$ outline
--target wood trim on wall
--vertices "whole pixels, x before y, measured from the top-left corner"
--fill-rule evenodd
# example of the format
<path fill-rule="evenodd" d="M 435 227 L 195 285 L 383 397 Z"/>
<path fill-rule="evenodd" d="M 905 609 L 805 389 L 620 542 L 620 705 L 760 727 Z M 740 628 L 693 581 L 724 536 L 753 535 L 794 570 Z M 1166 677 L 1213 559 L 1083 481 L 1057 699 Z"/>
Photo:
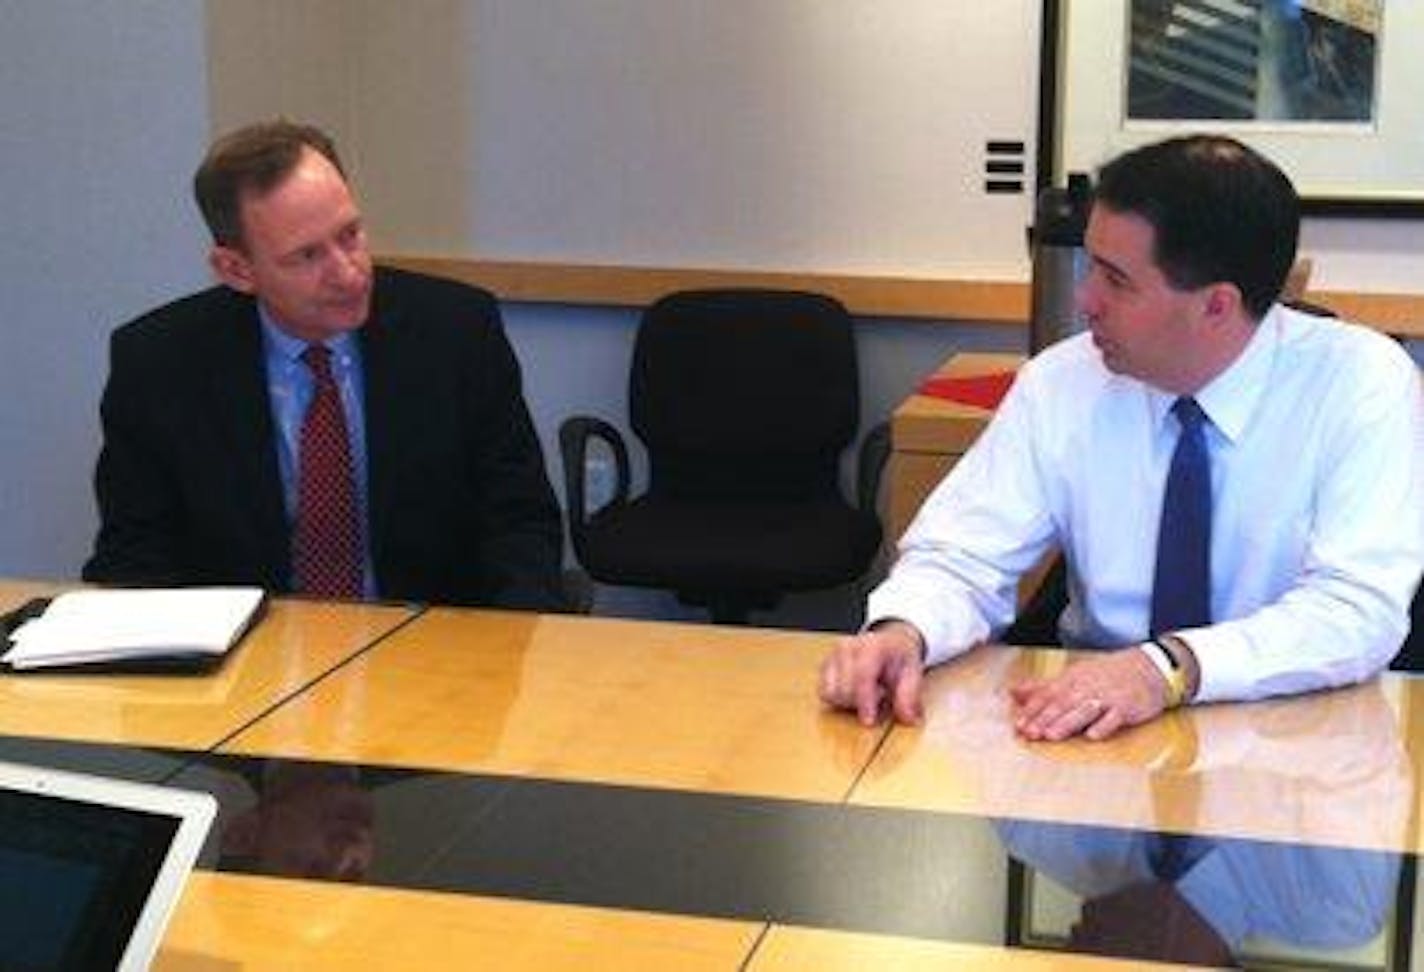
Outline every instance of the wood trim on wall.
<path fill-rule="evenodd" d="M 642 307 L 675 290 L 715 287 L 757 287 L 812 290 L 836 296 L 854 315 L 971 321 L 1022 325 L 1029 316 L 1028 285 L 1013 281 L 913 278 L 860 275 L 533 263 L 393 254 L 378 256 L 380 263 L 481 285 L 505 300 Z"/>
<path fill-rule="evenodd" d="M 1341 318 L 1369 325 L 1387 333 L 1401 337 L 1419 339 L 1424 338 L 1424 294 L 1351 292 L 1347 291 L 1322 291 L 1308 290 L 1304 299 L 1329 308 Z"/>
<path fill-rule="evenodd" d="M 576 305 L 641 307 L 674 290 L 713 287 L 760 287 L 814 290 L 836 296 L 856 316 L 902 318 L 944 322 L 979 322 L 1021 326 L 1028 320 L 1030 297 L 1027 282 L 834 274 L 609 266 L 486 260 L 383 253 L 380 263 L 479 285 L 510 301 L 567 303 Z M 1330 308 L 1344 319 L 1360 322 L 1397 336 L 1424 339 L 1424 294 L 1308 291 L 1305 299 Z"/>

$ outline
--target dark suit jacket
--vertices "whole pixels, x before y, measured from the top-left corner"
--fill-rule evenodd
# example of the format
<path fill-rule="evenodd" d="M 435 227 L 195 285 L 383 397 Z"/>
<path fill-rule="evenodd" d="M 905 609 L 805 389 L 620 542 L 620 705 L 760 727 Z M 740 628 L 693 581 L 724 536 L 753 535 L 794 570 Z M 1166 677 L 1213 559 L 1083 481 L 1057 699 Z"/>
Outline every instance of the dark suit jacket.
<path fill-rule="evenodd" d="M 465 285 L 387 269 L 376 270 L 372 317 L 361 329 L 368 464 L 370 536 L 377 589 L 382 598 L 549 609 L 560 608 L 561 523 L 522 392 L 519 369 L 491 294 Z M 131 585 L 254 584 L 276 592 L 290 591 L 289 531 L 283 504 L 255 301 L 218 286 L 164 306 L 116 330 L 111 340 L 111 371 L 101 406 L 104 440 L 95 479 L 101 524 L 94 552 L 83 571 L 86 580 Z"/>

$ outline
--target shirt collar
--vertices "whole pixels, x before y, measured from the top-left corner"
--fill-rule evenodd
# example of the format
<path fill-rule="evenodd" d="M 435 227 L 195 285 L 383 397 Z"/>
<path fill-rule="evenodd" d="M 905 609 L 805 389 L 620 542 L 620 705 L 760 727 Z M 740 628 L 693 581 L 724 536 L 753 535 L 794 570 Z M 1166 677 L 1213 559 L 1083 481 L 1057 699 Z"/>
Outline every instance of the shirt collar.
<path fill-rule="evenodd" d="M 295 337 L 282 329 L 264 305 L 259 300 L 257 307 L 265 347 L 269 356 L 288 363 L 299 363 L 301 355 L 311 343 Z M 334 357 L 343 362 L 350 362 L 356 346 L 356 333 L 347 331 L 319 343 L 332 351 Z"/>
<path fill-rule="evenodd" d="M 1227 440 L 1236 441 L 1244 432 L 1252 415 L 1267 392 L 1280 338 L 1282 319 L 1278 306 L 1274 305 L 1257 324 L 1247 345 L 1232 364 L 1197 393 L 1196 398 L 1203 411 Z"/>
<path fill-rule="evenodd" d="M 1282 318 L 1278 305 L 1274 305 L 1256 326 L 1247 345 L 1227 369 L 1213 379 L 1193 396 L 1211 424 L 1229 441 L 1236 441 L 1243 433 L 1252 415 L 1266 392 L 1280 337 Z M 1154 424 L 1158 426 L 1165 422 L 1178 396 L 1148 386 Z"/>

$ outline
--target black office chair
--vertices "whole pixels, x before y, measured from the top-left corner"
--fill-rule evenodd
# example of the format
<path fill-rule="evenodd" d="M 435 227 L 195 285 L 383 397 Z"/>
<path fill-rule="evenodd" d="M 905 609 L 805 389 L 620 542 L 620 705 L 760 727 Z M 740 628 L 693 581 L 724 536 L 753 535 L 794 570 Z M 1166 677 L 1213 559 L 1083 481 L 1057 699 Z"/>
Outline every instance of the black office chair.
<path fill-rule="evenodd" d="M 1290 309 L 1313 316 L 1320 317 L 1334 318 L 1338 315 L 1327 306 L 1301 299 L 1282 300 L 1282 304 Z"/>
<path fill-rule="evenodd" d="M 1014 621 L 1000 638 L 1004 644 L 1023 646 L 1057 646 L 1061 643 L 1058 628 L 1059 620 L 1068 603 L 1068 578 L 1066 560 L 1060 553 L 1056 555 L 1033 593 L 1021 607 Z"/>
<path fill-rule="evenodd" d="M 1413 598 L 1411 609 L 1411 626 L 1405 640 L 1390 665 L 1390 669 L 1414 672 L 1424 672 L 1424 577 L 1421 582 Z"/>
<path fill-rule="evenodd" d="M 672 589 L 684 603 L 708 607 L 714 622 L 745 623 L 750 610 L 772 608 L 786 592 L 827 588 L 854 580 L 866 571 L 881 542 L 881 527 L 874 509 L 880 474 L 889 450 L 888 425 L 869 433 L 859 454 L 856 505 L 846 502 L 839 484 L 840 455 L 855 437 L 859 406 L 856 353 L 850 317 L 839 301 L 816 293 L 728 289 L 678 292 L 646 309 L 636 338 L 629 388 L 630 423 L 649 454 L 650 481 L 646 493 L 631 499 L 628 451 L 620 434 L 607 422 L 581 415 L 564 421 L 560 433 L 570 531 L 575 556 L 593 579 L 610 584 Z M 613 500 L 596 512 L 586 509 L 585 468 L 590 441 L 605 441 L 617 464 Z"/>

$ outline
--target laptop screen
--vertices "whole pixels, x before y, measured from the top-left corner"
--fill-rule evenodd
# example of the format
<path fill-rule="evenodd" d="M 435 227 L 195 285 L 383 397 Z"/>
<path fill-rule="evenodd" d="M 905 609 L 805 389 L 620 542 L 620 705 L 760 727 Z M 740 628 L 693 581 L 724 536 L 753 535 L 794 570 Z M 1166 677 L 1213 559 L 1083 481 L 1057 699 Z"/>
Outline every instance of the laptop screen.
<path fill-rule="evenodd" d="M 152 955 L 211 818 L 211 798 L 204 795 L 41 770 L 0 767 L 0 943 L 0 971 L 141 968 Z M 3 777 L 6 771 L 25 776 L 17 786 Z M 186 822 L 195 811 L 198 820 Z"/>

